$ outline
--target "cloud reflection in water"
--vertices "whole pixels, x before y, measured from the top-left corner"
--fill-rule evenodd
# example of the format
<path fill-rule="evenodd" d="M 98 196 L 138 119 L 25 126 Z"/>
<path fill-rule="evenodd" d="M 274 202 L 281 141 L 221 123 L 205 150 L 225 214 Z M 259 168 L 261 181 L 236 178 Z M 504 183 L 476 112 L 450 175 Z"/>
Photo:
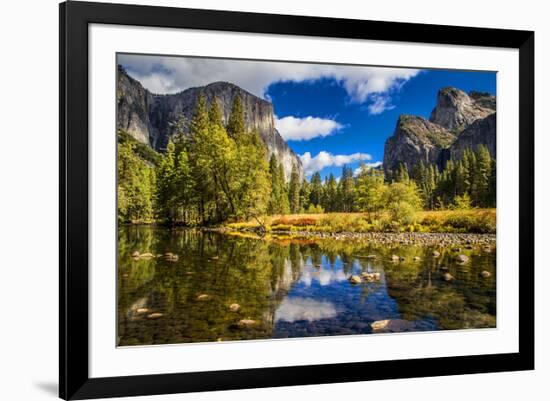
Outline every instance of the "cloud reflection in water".
<path fill-rule="evenodd" d="M 294 297 L 292 298 L 288 298 L 283 301 L 275 313 L 275 322 L 280 321 L 293 322 L 302 320 L 313 321 L 332 318 L 337 315 L 337 311 L 333 303 L 325 301 L 317 301 L 312 299 L 299 297 Z"/>

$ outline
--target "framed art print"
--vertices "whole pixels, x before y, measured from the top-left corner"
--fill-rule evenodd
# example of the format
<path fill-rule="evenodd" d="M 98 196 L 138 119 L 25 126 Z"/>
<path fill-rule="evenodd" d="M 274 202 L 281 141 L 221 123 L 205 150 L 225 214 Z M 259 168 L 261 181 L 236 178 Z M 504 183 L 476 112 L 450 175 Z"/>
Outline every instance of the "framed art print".
<path fill-rule="evenodd" d="M 60 4 L 60 397 L 78 399 L 521 370 L 534 368 L 533 157 L 534 32 L 81 2 Z"/>

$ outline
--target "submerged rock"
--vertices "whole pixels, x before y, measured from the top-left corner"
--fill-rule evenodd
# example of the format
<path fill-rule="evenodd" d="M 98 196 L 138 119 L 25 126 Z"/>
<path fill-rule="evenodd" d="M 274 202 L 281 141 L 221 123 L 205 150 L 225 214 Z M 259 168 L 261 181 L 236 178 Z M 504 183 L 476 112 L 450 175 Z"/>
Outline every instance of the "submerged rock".
<path fill-rule="evenodd" d="M 391 256 L 390 260 L 396 262 L 400 260 L 400 257 L 394 254 L 394 255 Z"/>
<path fill-rule="evenodd" d="M 440 256 L 440 252 L 436 251 L 433 251 L 432 256 L 434 257 L 438 257 Z"/>
<path fill-rule="evenodd" d="M 139 251 L 136 251 L 132 252 L 131 256 L 135 258 L 138 258 L 140 256 L 140 252 Z"/>
<path fill-rule="evenodd" d="M 371 323 L 371 326 L 373 333 L 383 333 L 400 332 L 413 330 L 415 326 L 414 322 L 409 321 L 402 319 L 384 319 L 386 320 L 381 320 Z"/>
<path fill-rule="evenodd" d="M 443 275 L 443 279 L 446 281 L 450 281 L 454 280 L 454 277 L 449 273 L 444 273 Z"/>
<path fill-rule="evenodd" d="M 250 319 L 242 319 L 238 322 L 238 326 L 241 327 L 249 327 L 254 325 L 258 322 L 257 321 Z"/>
<path fill-rule="evenodd" d="M 139 308 L 135 310 L 137 314 L 142 314 L 150 312 L 148 308 Z"/>
<path fill-rule="evenodd" d="M 412 259 L 415 261 L 419 261 L 422 259 L 420 257 L 416 256 Z"/>
<path fill-rule="evenodd" d="M 456 259 L 460 264 L 463 264 L 469 262 L 469 257 L 463 254 L 461 254 L 457 256 Z"/>
<path fill-rule="evenodd" d="M 351 284 L 360 284 L 362 280 L 361 279 L 359 276 L 355 275 L 354 275 L 352 276 L 351 276 L 349 280 Z"/>
<path fill-rule="evenodd" d="M 366 281 L 371 282 L 375 281 L 379 281 L 381 276 L 379 272 L 370 273 L 368 272 L 362 272 L 362 276 Z"/>
<path fill-rule="evenodd" d="M 234 303 L 229 306 L 229 310 L 232 312 L 238 312 L 240 309 L 240 305 L 236 303 Z"/>
<path fill-rule="evenodd" d="M 164 314 L 160 313 L 156 312 L 158 313 L 153 313 L 148 315 L 147 318 L 150 319 L 157 319 L 162 317 L 163 315 Z"/>
<path fill-rule="evenodd" d="M 206 294 L 201 294 L 199 295 L 198 295 L 196 299 L 198 300 L 196 301 L 205 301 L 210 299 L 210 295 Z"/>
<path fill-rule="evenodd" d="M 484 278 L 489 278 L 491 277 L 491 273 L 487 271 L 485 271 L 485 270 L 481 272 L 481 276 Z"/>

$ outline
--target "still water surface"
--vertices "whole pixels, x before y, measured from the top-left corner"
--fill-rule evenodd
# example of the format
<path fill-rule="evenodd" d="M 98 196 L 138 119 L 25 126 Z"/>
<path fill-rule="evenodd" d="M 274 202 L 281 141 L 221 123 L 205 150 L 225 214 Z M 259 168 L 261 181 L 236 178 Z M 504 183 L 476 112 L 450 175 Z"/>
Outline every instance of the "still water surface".
<path fill-rule="evenodd" d="M 118 346 L 140 345 L 357 334 L 367 334 L 376 332 L 372 325 L 375 321 L 390 320 L 381 326 L 381 332 L 391 332 L 462 329 L 496 327 L 496 254 L 479 248 L 455 250 L 448 248 L 420 246 L 378 245 L 328 239 L 313 240 L 248 238 L 237 235 L 142 226 L 129 226 L 120 228 L 117 281 L 118 289 Z M 379 279 L 354 285 L 348 278 L 365 273 L 380 273 Z M 461 265 L 457 260 L 458 253 L 468 255 L 469 262 Z M 154 255 L 137 258 L 131 256 L 135 251 Z M 405 260 L 391 261 L 391 255 L 397 255 Z M 444 279 L 445 272 L 455 278 L 449 282 Z M 436 258 L 431 255 L 435 249 L 442 254 Z M 482 277 L 481 271 L 489 272 L 491 277 Z M 165 252 L 177 255 L 165 257 Z"/>

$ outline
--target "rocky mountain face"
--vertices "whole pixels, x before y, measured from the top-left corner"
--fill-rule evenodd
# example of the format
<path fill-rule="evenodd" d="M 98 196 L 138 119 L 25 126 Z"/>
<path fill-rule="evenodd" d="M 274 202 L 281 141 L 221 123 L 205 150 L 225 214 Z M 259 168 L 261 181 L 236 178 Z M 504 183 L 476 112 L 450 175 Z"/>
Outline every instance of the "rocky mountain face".
<path fill-rule="evenodd" d="M 496 113 L 493 113 L 484 118 L 475 121 L 465 129 L 460 134 L 450 147 L 450 157 L 454 159 L 459 159 L 466 148 L 473 148 L 481 144 L 486 145 L 492 157 L 496 157 Z"/>
<path fill-rule="evenodd" d="M 473 97 L 458 89 L 447 87 L 440 90 L 437 97 L 437 103 L 430 116 L 430 121 L 452 131 L 460 131 L 477 120 L 486 117 L 496 111 L 496 101 L 492 103 L 492 108 L 485 107 L 491 105 L 491 100 L 492 96 L 482 94 L 475 91 Z"/>
<path fill-rule="evenodd" d="M 421 161 L 437 164 L 442 169 L 449 158 L 458 159 L 466 148 L 474 148 L 481 143 L 487 146 L 492 156 L 496 158 L 496 98 L 490 94 L 479 92 L 472 92 L 468 94 L 458 89 L 448 87 L 441 89 L 438 93 L 436 105 L 431 114 L 429 121 L 421 117 L 405 115 L 400 116 L 393 135 L 386 140 L 383 165 L 386 172 L 396 169 L 403 162 L 410 170 Z"/>
<path fill-rule="evenodd" d="M 385 146 L 384 159 L 383 164 L 386 171 L 396 169 L 400 163 L 404 163 L 410 171 L 420 160 L 429 163 L 435 163 L 439 165 L 445 161 L 441 159 L 441 150 L 448 147 L 456 138 L 450 131 L 421 117 L 408 115 L 401 115 L 398 121 L 393 135 L 387 139 Z"/>
<path fill-rule="evenodd" d="M 149 145 L 156 150 L 163 151 L 173 133 L 172 123 L 183 118 L 184 124 L 190 122 L 193 116 L 196 99 L 201 91 L 205 96 L 209 105 L 215 98 L 219 105 L 225 123 L 227 122 L 235 96 L 240 96 L 242 101 L 246 128 L 250 130 L 256 129 L 266 146 L 268 157 L 274 154 L 283 166 L 287 180 L 289 180 L 293 166 L 297 166 L 301 179 L 303 175 L 303 169 L 300 159 L 290 148 L 276 129 L 272 104 L 249 93 L 236 85 L 226 82 L 216 82 L 203 87 L 191 88 L 176 94 L 164 95 L 158 95 L 152 94 L 137 81 L 132 78 L 119 66 L 118 72 L 117 97 L 118 101 L 117 114 L 117 128 L 125 130 L 137 140 Z"/>

